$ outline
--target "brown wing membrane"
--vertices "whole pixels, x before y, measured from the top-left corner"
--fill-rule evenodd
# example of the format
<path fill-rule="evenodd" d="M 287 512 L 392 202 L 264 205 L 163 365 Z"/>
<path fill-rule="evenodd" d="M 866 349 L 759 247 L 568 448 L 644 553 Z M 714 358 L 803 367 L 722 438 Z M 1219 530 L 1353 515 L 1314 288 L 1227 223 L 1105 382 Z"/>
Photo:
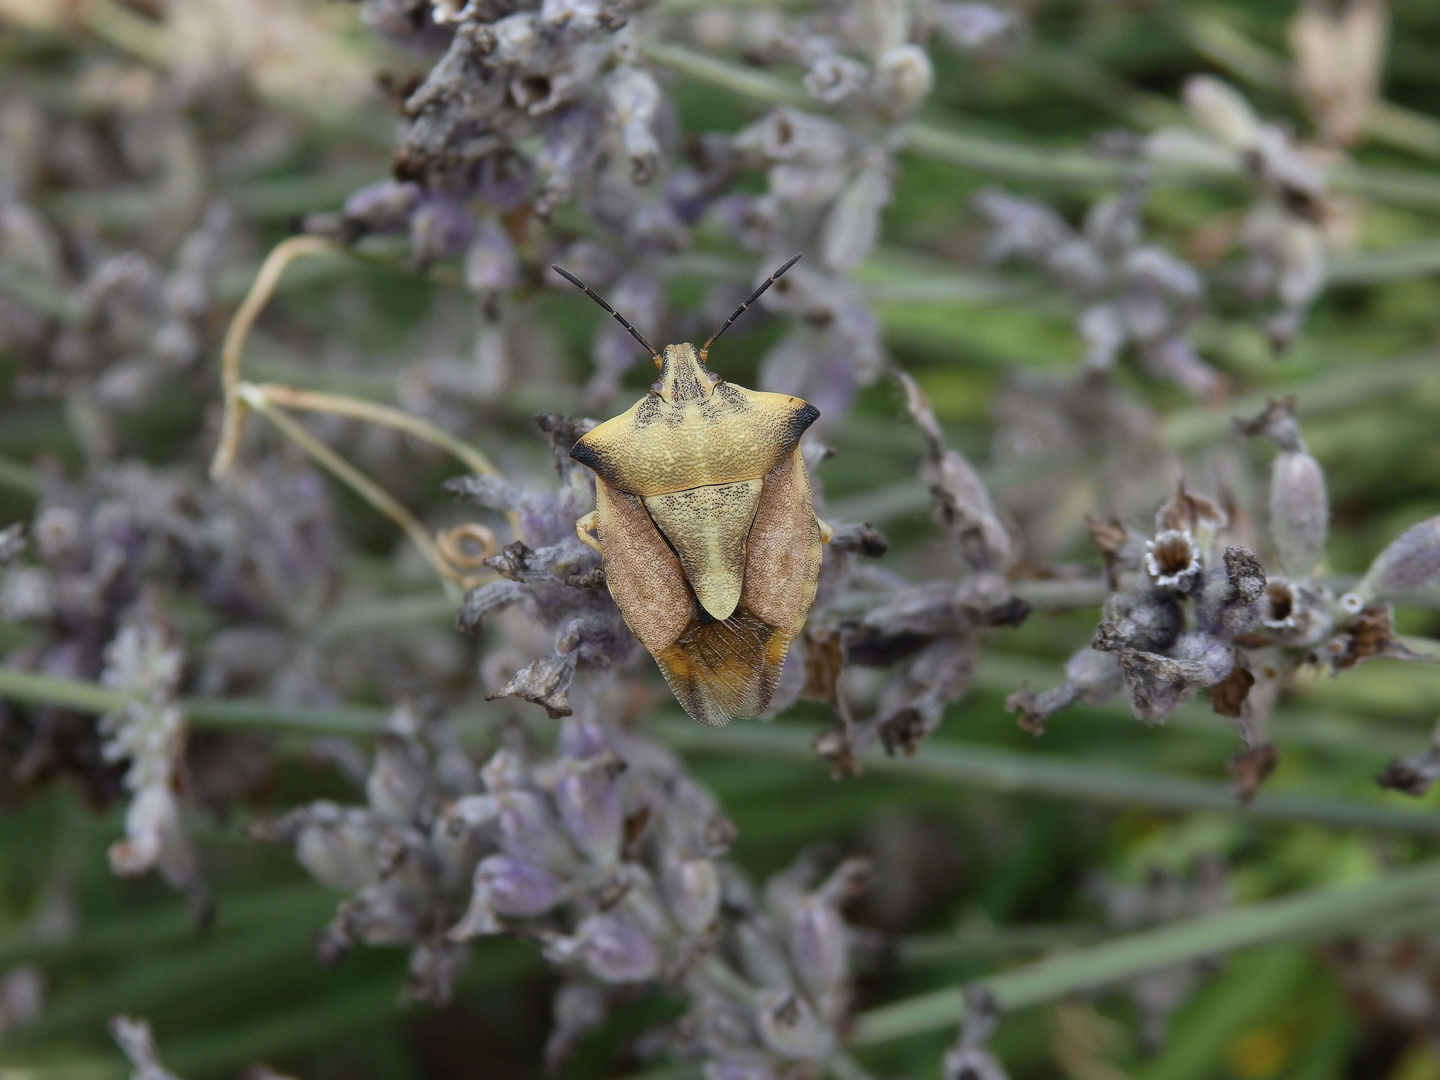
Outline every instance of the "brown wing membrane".
<path fill-rule="evenodd" d="M 773 697 L 790 643 L 803 627 L 815 594 L 822 553 L 819 527 L 814 514 L 807 476 L 798 449 L 769 472 L 747 543 L 745 576 L 740 604 L 731 617 L 722 621 L 692 620 L 678 640 L 655 657 L 678 700 L 694 718 L 710 726 L 721 726 L 733 717 L 755 717 L 764 712 Z"/>
<path fill-rule="evenodd" d="M 596 478 L 598 532 L 608 587 L 628 626 L 650 653 L 656 656 L 676 642 L 694 616 L 694 601 L 679 561 L 660 534 L 639 498 L 612 488 L 604 479 Z"/>
<path fill-rule="evenodd" d="M 673 692 L 691 716 L 709 726 L 722 726 L 734 717 L 755 717 L 764 711 L 773 696 L 784 657 L 783 643 L 776 652 L 777 639 L 773 629 L 742 607 L 724 621 L 693 622 L 675 644 L 655 657 Z"/>
<path fill-rule="evenodd" d="M 741 605 L 786 636 L 786 643 L 801 631 L 814 599 L 822 554 L 819 525 L 814 514 L 811 490 L 799 449 L 795 450 L 768 473 L 747 545 L 746 566 Z"/>

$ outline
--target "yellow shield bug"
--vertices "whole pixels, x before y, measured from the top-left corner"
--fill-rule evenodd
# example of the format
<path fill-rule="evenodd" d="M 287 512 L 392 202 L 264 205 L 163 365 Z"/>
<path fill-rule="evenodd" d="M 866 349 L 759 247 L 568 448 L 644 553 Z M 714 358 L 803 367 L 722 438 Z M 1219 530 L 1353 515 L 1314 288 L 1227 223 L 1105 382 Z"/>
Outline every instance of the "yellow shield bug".
<path fill-rule="evenodd" d="M 581 539 L 601 553 L 609 590 L 628 626 L 655 659 L 678 700 L 692 717 L 710 726 L 763 713 L 772 699 L 788 648 L 803 627 L 815 595 L 823 548 L 833 531 L 817 519 L 798 441 L 819 414 L 813 405 L 788 395 L 753 391 L 724 381 L 706 367 L 709 346 L 801 256 L 796 255 L 767 279 L 699 349 L 689 343 L 670 345 L 660 352 L 592 290 L 559 266 L 553 268 L 612 315 L 648 352 L 661 373 L 648 394 L 627 411 L 595 427 L 576 442 L 569 455 L 596 473 L 597 509 L 575 523 Z"/>

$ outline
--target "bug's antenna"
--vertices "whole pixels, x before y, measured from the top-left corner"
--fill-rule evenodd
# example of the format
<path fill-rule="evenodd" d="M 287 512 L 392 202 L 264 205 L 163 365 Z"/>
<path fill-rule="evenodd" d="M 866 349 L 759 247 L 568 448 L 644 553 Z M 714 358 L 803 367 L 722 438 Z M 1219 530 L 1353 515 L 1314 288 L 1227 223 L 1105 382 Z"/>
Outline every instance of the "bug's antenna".
<path fill-rule="evenodd" d="M 699 351 L 702 362 L 706 359 L 710 347 L 740 316 L 751 305 L 802 257 L 803 251 L 792 257 L 778 269 L 749 296 L 727 320 L 705 343 Z"/>
<path fill-rule="evenodd" d="M 618 322 L 647 352 L 658 363 L 661 358 L 659 353 L 650 343 L 626 318 L 617 312 L 603 298 L 573 275 L 557 265 L 551 265 L 553 269 L 568 281 L 580 289 Z"/>

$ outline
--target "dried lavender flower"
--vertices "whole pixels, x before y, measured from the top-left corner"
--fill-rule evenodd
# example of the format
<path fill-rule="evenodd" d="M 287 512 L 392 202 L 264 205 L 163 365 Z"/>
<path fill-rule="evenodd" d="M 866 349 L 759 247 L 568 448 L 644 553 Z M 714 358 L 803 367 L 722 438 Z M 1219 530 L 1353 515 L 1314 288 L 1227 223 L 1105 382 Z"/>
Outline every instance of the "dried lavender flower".
<path fill-rule="evenodd" d="M 25 527 L 23 522 L 17 522 L 0 531 L 0 567 L 12 562 L 22 554 L 26 545 Z"/>
<path fill-rule="evenodd" d="M 1159 161 L 1180 157 L 1200 157 L 1243 167 L 1254 180 L 1257 194 L 1241 223 L 1237 236 L 1244 253 L 1234 278 L 1242 294 L 1252 301 L 1276 300 L 1276 309 L 1263 317 L 1260 324 L 1276 348 L 1287 348 L 1302 327 L 1308 308 L 1324 286 L 1328 255 L 1321 225 L 1330 207 L 1325 171 L 1280 125 L 1259 120 L 1243 96 L 1223 81 L 1204 75 L 1190 78 L 1184 89 L 1184 104 L 1202 136 L 1172 129 L 1157 132 L 1147 140 L 1147 156 Z"/>
<path fill-rule="evenodd" d="M 148 1021 L 133 1019 L 122 1014 L 112 1018 L 109 1025 L 110 1033 L 133 1067 L 130 1080 L 179 1080 L 161 1065 L 151 1029 Z"/>
<path fill-rule="evenodd" d="M 1390 761 L 1377 776 L 1379 787 L 1397 790 L 1416 797 L 1423 796 L 1440 777 L 1440 724 L 1432 733 L 1431 748 L 1425 752 Z"/>
<path fill-rule="evenodd" d="M 196 853 L 179 819 L 178 776 L 184 741 L 184 716 L 175 701 L 184 657 L 173 642 L 173 634 L 153 605 L 146 604 L 131 614 L 106 650 L 102 682 L 129 699 L 123 711 L 102 716 L 99 728 L 106 737 L 102 750 L 108 760 L 127 762 L 124 784 L 133 797 L 125 817 L 126 837 L 109 848 L 110 863 L 116 874 L 135 875 L 155 869 L 169 884 L 188 893 L 198 919 L 205 916 L 209 904 Z"/>
<path fill-rule="evenodd" d="M 1270 526 L 1281 568 L 1287 576 L 1298 579 L 1312 575 L 1323 554 L 1328 533 L 1330 515 L 1324 472 L 1318 462 L 1309 454 L 1294 416 L 1294 398 L 1270 402 L 1266 410 L 1253 420 L 1238 423 L 1237 427 L 1248 435 L 1265 434 L 1280 450 L 1272 467 L 1270 491 Z"/>
<path fill-rule="evenodd" d="M 985 991 L 972 988 L 966 992 L 966 1013 L 957 1042 L 947 1050 L 942 1062 L 942 1080 L 1008 1080 L 1008 1075 L 998 1061 L 985 1045 L 997 1022 L 998 1008 L 992 995 Z"/>
<path fill-rule="evenodd" d="M 1197 585 L 1204 571 L 1200 552 L 1194 537 L 1186 530 L 1169 530 L 1160 531 L 1153 540 L 1146 541 L 1145 568 L 1157 589 L 1182 594 L 1190 593 Z"/>
<path fill-rule="evenodd" d="M 522 537 L 485 562 L 503 578 L 473 590 L 464 598 L 457 622 L 461 629 L 476 634 L 496 613 L 519 604 L 538 622 L 555 633 L 553 652 L 530 663 L 493 694 L 491 698 L 514 697 L 542 705 L 553 719 L 571 714 L 568 690 L 578 670 L 605 670 L 635 656 L 637 644 L 605 588 L 599 556 L 576 538 L 573 522 L 593 504 L 593 486 L 567 458 L 561 467 L 565 484 L 555 493 L 532 493 L 495 477 L 477 476 L 449 483 L 448 491 L 488 508 L 516 513 Z M 586 427 L 546 415 L 541 424 L 568 448 Z"/>

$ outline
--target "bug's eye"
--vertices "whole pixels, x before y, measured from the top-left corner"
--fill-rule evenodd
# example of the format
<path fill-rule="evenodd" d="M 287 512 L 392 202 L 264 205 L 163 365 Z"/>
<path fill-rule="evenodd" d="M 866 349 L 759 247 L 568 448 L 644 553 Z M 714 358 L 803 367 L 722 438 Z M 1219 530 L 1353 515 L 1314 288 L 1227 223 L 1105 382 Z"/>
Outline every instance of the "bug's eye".
<path fill-rule="evenodd" d="M 661 380 L 655 380 L 650 386 L 651 392 L 658 394 L 661 392 L 663 385 Z"/>
<path fill-rule="evenodd" d="M 716 373 L 712 371 L 707 373 L 708 380 L 713 384 L 717 384 L 721 381 L 721 377 Z"/>

